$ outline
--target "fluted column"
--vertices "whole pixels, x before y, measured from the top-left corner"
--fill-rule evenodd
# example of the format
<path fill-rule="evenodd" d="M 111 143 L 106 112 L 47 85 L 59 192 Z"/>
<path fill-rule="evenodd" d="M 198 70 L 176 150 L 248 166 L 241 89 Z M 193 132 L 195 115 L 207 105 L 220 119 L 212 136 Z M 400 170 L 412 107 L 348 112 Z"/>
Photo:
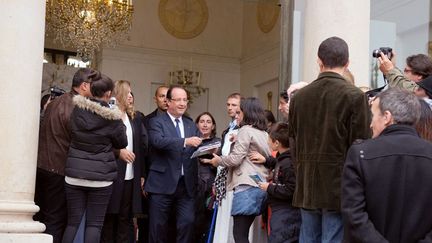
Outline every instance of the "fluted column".
<path fill-rule="evenodd" d="M 311 82 L 316 79 L 319 71 L 317 60 L 317 51 L 320 43 L 328 37 L 337 36 L 343 39 L 348 43 L 350 54 L 350 64 L 349 68 L 355 77 L 356 86 L 369 86 L 369 61 L 371 54 L 369 51 L 369 36 L 370 14 L 370 0 L 307 0 L 305 4 L 304 29 L 304 44 L 303 81 Z"/>
<path fill-rule="evenodd" d="M 43 224 L 33 221 L 32 216 L 40 209 L 34 203 L 34 197 L 37 149 L 39 125 L 39 110 L 42 70 L 44 33 L 45 0 L 20 0 L 18 1 L 0 1 L 0 27 L 1 31 L 0 54 L 0 75 L 1 79 L 0 100 L 0 132 L 1 136 L 0 157 L 0 242 L 52 242 L 52 237 L 46 234 L 42 234 L 45 228 Z"/>

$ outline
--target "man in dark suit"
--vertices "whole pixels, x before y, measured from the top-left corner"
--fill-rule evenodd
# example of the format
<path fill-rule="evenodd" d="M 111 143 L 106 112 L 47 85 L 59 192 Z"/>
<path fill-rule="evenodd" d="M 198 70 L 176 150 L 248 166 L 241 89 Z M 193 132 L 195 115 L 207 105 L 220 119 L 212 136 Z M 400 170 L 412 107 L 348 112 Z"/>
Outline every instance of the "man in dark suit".
<path fill-rule="evenodd" d="M 157 106 L 157 108 L 152 112 L 145 116 L 145 118 L 144 122 L 146 127 L 148 127 L 149 123 L 149 120 L 154 117 L 158 116 L 165 113 L 168 107 L 167 106 L 167 102 L 166 95 L 169 87 L 162 85 L 160 86 L 159 86 L 155 92 L 155 96 L 153 98 Z"/>
<path fill-rule="evenodd" d="M 167 94 L 167 102 L 168 106 L 167 113 L 153 118 L 149 122 L 149 140 L 152 151 L 150 158 L 151 163 L 149 172 L 145 187 L 145 191 L 149 193 L 149 210 L 150 214 L 149 239 L 149 243 L 158 242 L 167 242 L 168 236 L 167 232 L 169 216 L 171 209 L 175 209 L 177 222 L 177 242 L 182 242 L 186 243 L 193 242 L 194 220 L 194 203 L 195 191 L 197 180 L 197 160 L 190 158 L 197 146 L 201 144 L 201 140 L 198 129 L 192 120 L 184 115 L 187 108 L 188 100 L 186 91 L 181 86 L 173 86 L 168 89 Z"/>
<path fill-rule="evenodd" d="M 169 86 L 161 85 L 156 89 L 155 94 L 153 98 L 157 107 L 154 111 L 150 113 L 145 116 L 143 121 L 146 128 L 148 131 L 149 123 L 150 119 L 157 116 L 165 114 L 167 109 L 167 103 L 166 96 Z M 137 218 L 137 222 L 139 231 L 138 239 L 137 243 L 148 243 L 148 230 L 149 220 L 147 216 L 149 215 L 148 208 L 148 202 L 147 198 L 143 198 L 142 203 L 143 213 L 143 217 Z M 146 156 L 145 163 L 142 167 L 142 174 L 146 179 L 150 166 L 150 160 Z M 169 233 L 170 239 L 170 243 L 175 237 L 175 227 L 171 227 L 176 224 L 172 222 L 175 220 L 172 216 L 173 219 L 170 219 L 170 229 Z M 150 150 L 148 154 L 152 153 Z"/>

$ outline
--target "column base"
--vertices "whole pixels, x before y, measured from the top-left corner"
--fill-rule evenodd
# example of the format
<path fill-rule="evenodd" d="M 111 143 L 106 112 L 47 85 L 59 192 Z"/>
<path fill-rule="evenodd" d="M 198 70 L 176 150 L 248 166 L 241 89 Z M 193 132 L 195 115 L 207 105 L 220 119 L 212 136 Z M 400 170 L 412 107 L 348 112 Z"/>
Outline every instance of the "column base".
<path fill-rule="evenodd" d="M 51 235 L 47 234 L 40 233 L 38 234 L 30 234 L 4 233 L 0 233 L 0 242 L 9 243 L 52 243 L 53 239 Z"/>

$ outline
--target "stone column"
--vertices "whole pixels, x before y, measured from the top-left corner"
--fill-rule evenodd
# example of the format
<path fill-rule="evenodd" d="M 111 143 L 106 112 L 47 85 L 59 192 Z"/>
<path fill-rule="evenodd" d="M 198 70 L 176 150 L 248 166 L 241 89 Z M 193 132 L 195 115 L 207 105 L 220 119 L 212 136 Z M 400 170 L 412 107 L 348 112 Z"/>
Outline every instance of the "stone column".
<path fill-rule="evenodd" d="M 292 58 L 293 40 L 294 4 L 294 0 L 280 0 L 281 9 L 280 24 L 280 57 L 279 80 L 279 91 L 284 90 L 289 87 L 291 83 L 292 71 Z"/>
<path fill-rule="evenodd" d="M 0 76 L 2 80 L 0 92 L 0 132 L 2 141 L 0 148 L 0 242 L 52 242 L 52 236 L 42 233 L 45 228 L 43 224 L 33 221 L 32 217 L 40 208 L 34 204 L 34 196 L 37 152 L 39 121 L 39 110 L 42 70 L 44 34 L 45 0 L 22 0 L 20 1 L 0 1 L 0 26 L 2 38 L 0 48 Z"/>
<path fill-rule="evenodd" d="M 369 52 L 370 0 L 325 0 L 309 0 L 305 2 L 304 31 L 304 51 L 303 74 L 303 81 L 310 82 L 316 79 L 319 72 L 317 61 L 317 51 L 320 43 L 328 37 L 337 36 L 343 39 L 348 43 L 350 54 L 350 63 L 349 67 L 355 78 L 355 82 L 356 86 L 369 86 L 369 60 L 371 56 Z"/>

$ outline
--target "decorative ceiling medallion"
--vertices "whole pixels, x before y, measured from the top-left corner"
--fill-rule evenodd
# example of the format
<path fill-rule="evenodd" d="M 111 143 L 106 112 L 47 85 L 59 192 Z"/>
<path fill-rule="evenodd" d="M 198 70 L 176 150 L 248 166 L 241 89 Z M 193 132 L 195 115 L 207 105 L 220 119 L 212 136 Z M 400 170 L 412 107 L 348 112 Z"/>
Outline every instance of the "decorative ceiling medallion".
<path fill-rule="evenodd" d="M 280 12 L 279 1 L 277 0 L 259 0 L 257 4 L 257 22 L 259 27 L 262 32 L 267 33 L 271 31 L 274 27 L 278 20 L 278 19 Z"/>
<path fill-rule="evenodd" d="M 162 25 L 166 31 L 175 37 L 181 39 L 191 39 L 197 36 L 202 33 L 206 26 L 208 21 L 208 8 L 205 0 L 161 0 L 159 4 L 159 18 Z"/>

